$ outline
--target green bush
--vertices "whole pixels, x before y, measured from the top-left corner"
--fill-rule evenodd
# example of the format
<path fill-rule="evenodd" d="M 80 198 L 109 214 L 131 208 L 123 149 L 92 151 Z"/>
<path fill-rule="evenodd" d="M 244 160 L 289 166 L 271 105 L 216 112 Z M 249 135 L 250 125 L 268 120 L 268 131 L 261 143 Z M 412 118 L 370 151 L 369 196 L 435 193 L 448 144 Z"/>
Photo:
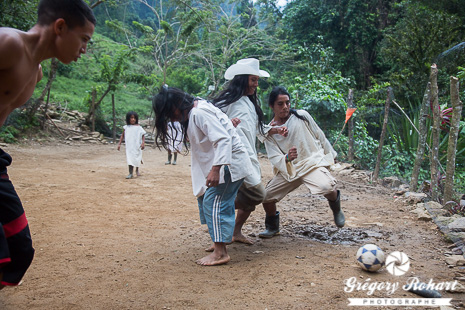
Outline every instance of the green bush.
<path fill-rule="evenodd" d="M 4 126 L 0 128 L 0 140 L 6 143 L 13 143 L 17 142 L 17 138 L 19 134 L 19 130 L 17 129 L 13 126 Z"/>
<path fill-rule="evenodd" d="M 13 143 L 17 142 L 18 138 L 20 138 L 23 133 L 27 132 L 27 130 L 36 128 L 40 124 L 35 116 L 31 122 L 22 110 L 16 109 L 10 114 L 5 123 L 4 126 L 0 127 L 0 140 L 1 140 L 7 143 Z"/>
<path fill-rule="evenodd" d="M 375 166 L 376 162 L 376 156 L 378 148 L 378 142 L 368 135 L 368 130 L 367 132 L 366 125 L 362 122 L 355 122 L 354 135 L 354 153 L 355 161 L 354 163 L 362 169 L 373 170 Z M 347 161 L 348 142 L 348 137 L 344 135 L 341 135 L 334 149 L 338 152 L 338 161 Z M 336 138 L 338 134 L 336 130 L 328 131 L 327 136 L 328 140 L 333 140 L 332 136 Z"/>

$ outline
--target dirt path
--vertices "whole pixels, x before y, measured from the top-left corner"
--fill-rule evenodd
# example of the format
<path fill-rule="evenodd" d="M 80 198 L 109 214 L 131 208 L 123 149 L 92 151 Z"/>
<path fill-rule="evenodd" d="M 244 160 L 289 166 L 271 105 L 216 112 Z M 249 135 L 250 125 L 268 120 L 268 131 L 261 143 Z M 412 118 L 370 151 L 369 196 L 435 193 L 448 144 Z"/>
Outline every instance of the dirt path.
<path fill-rule="evenodd" d="M 10 146 L 3 148 L 15 158 L 9 173 L 22 200 L 28 217 L 36 251 L 35 258 L 21 286 L 0 291 L 0 310 L 39 309 L 327 309 L 355 309 L 348 306 L 348 298 L 383 297 L 419 297 L 401 289 L 391 296 L 382 290 L 370 296 L 364 291 L 344 292 L 346 278 L 355 277 L 360 281 L 406 281 L 407 276 L 415 276 L 424 281 L 432 279 L 436 282 L 453 281 L 454 269 L 446 267 L 443 257 L 449 246 L 433 223 L 417 221 L 408 208 L 393 202 L 393 193 L 385 189 L 351 185 L 356 181 L 348 179 L 339 183 L 347 220 L 346 229 L 335 230 L 327 203 L 318 197 L 312 197 L 302 186 L 280 203 L 282 235 L 269 240 L 260 240 L 257 236 L 264 226 L 264 212 L 261 207 L 254 212 L 245 227 L 245 232 L 257 241 L 254 245 L 232 244 L 228 248 L 233 261 L 224 266 L 202 267 L 195 264 L 195 260 L 205 255 L 203 249 L 211 243 L 206 228 L 199 223 L 196 201 L 192 194 L 188 156 L 179 158 L 177 166 L 165 166 L 166 153 L 149 147 L 144 153 L 143 177 L 125 180 L 127 173 L 124 150 L 118 152 L 113 145 L 55 145 Z M 364 273 L 355 263 L 355 252 L 364 243 L 375 243 L 387 252 L 402 251 L 410 257 L 411 266 L 407 275 L 394 277 L 384 269 L 377 273 Z M 463 307 L 464 294 L 443 293 L 444 297 L 453 298 L 455 306 Z M 272 177 L 269 162 L 263 157 L 262 162 L 265 183 Z"/>

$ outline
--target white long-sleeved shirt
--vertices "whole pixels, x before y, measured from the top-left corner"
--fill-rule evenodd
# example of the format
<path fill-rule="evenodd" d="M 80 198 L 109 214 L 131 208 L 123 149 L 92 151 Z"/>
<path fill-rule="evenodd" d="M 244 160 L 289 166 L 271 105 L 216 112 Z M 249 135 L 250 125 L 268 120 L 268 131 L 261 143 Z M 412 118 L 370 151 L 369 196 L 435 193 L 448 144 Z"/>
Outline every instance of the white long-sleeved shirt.
<path fill-rule="evenodd" d="M 237 101 L 221 109 L 230 119 L 235 118 L 239 118 L 241 122 L 236 128 L 238 134 L 248 153 L 252 166 L 251 174 L 244 179 L 244 184 L 248 187 L 257 186 L 261 181 L 261 172 L 256 149 L 256 140 L 258 129 L 258 117 L 253 104 L 247 96 L 243 96 Z"/>
<path fill-rule="evenodd" d="M 286 138 L 278 134 L 268 135 L 269 138 L 259 137 L 264 143 L 266 148 L 268 157 L 273 167 L 274 174 L 280 173 L 286 180 L 290 182 L 305 175 L 313 169 L 319 167 L 327 167 L 333 164 L 337 154 L 319 127 L 309 113 L 303 110 L 297 110 L 298 114 L 305 117 L 309 121 L 308 123 L 298 118 L 292 114 L 283 126 L 287 126 L 289 134 Z M 290 148 L 296 146 L 298 157 L 291 162 L 286 163 L 286 155 Z"/>
<path fill-rule="evenodd" d="M 207 188 L 206 183 L 206 179 L 213 165 L 228 165 L 233 182 L 246 177 L 250 174 L 252 167 L 248 154 L 237 133 L 236 130 L 226 115 L 212 104 L 204 100 L 199 100 L 197 106 L 192 109 L 189 113 L 189 122 L 187 133 L 191 146 L 191 172 L 193 191 L 194 195 L 198 197 L 204 194 Z M 220 183 L 224 183 L 224 166 L 220 171 Z"/>

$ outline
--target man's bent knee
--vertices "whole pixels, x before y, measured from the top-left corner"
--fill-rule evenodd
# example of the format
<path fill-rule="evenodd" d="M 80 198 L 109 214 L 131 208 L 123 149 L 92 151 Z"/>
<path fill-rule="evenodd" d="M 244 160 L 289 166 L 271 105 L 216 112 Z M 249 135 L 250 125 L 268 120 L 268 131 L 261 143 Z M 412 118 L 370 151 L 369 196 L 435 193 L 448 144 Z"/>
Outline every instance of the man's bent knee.
<path fill-rule="evenodd" d="M 332 184 L 326 184 L 321 187 L 321 191 L 322 195 L 326 197 L 326 196 L 331 195 L 336 192 L 336 186 Z"/>
<path fill-rule="evenodd" d="M 241 188 L 240 188 L 236 197 L 235 204 L 235 208 L 238 209 L 250 212 L 254 211 L 256 208 L 256 206 L 262 203 L 265 197 L 266 193 L 264 186 L 261 184 L 248 188 L 243 184 Z"/>

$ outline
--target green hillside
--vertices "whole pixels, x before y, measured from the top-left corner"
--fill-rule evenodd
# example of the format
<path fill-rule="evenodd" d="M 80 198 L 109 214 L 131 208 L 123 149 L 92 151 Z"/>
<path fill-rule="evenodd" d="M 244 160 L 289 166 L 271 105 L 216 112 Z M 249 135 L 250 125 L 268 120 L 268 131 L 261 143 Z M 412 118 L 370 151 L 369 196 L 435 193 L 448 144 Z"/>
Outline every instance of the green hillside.
<path fill-rule="evenodd" d="M 89 108 L 89 103 L 92 87 L 98 87 L 102 88 L 105 84 L 99 79 L 101 65 L 96 60 L 95 56 L 104 54 L 113 55 L 120 45 L 112 40 L 101 35 L 96 32 L 93 38 L 93 43 L 88 50 L 87 54 L 83 55 L 78 61 L 69 65 L 60 64 L 56 78 L 53 83 L 50 94 L 50 102 L 70 110 L 77 110 L 83 112 L 87 112 Z M 118 120 L 123 120 L 128 111 L 136 111 L 142 119 L 150 116 L 151 108 L 150 97 L 140 91 L 140 86 L 133 82 L 126 82 L 120 84 L 115 92 L 115 104 L 116 116 Z M 101 113 L 105 120 L 110 121 L 112 110 L 111 96 L 107 94 L 101 105 Z M 43 65 L 44 69 L 44 77 L 41 82 L 37 85 L 34 95 L 37 99 L 45 86 L 50 68 L 50 61 L 46 61 Z M 137 62 L 130 64 L 129 72 L 134 72 L 137 68 Z"/>

